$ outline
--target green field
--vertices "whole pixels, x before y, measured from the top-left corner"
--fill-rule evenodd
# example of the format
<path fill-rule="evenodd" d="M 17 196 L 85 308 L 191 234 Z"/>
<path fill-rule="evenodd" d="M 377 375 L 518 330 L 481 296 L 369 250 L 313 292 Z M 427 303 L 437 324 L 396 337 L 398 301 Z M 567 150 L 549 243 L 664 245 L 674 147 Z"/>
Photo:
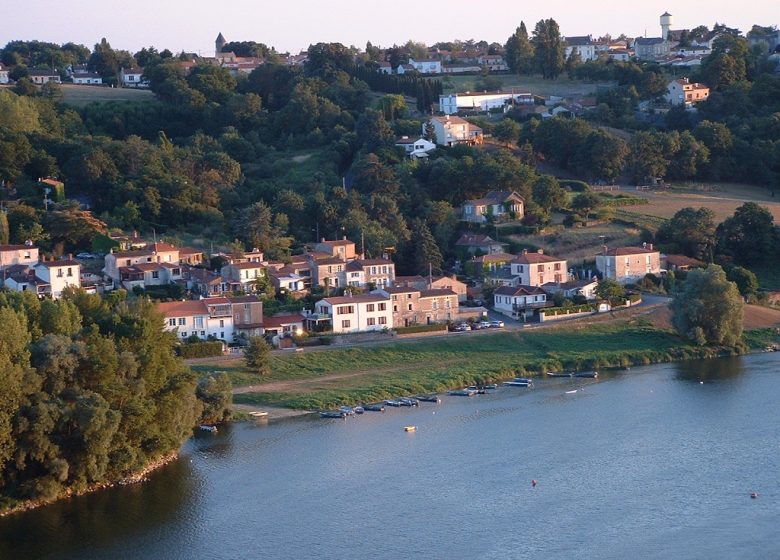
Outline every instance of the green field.
<path fill-rule="evenodd" d="M 254 376 L 240 366 L 197 366 L 202 373 L 215 370 L 227 372 L 236 385 L 258 384 L 257 391 L 233 395 L 236 403 L 270 405 L 301 409 L 322 409 L 344 404 L 379 401 L 388 398 L 425 392 L 439 392 L 450 388 L 502 380 L 517 375 L 532 375 L 547 371 L 600 369 L 604 367 L 654 363 L 713 355 L 718 350 L 692 346 L 670 332 L 654 328 L 643 322 L 634 321 L 628 323 L 592 324 L 580 329 L 572 326 L 524 332 L 502 332 L 479 336 L 455 336 L 364 348 L 347 348 L 273 356 L 272 374 L 264 379 Z"/>
<path fill-rule="evenodd" d="M 117 88 L 94 86 L 62 84 L 63 102 L 69 105 L 80 107 L 93 102 L 124 101 L 137 101 L 150 102 L 155 101 L 155 95 L 149 90 L 126 88 Z"/>

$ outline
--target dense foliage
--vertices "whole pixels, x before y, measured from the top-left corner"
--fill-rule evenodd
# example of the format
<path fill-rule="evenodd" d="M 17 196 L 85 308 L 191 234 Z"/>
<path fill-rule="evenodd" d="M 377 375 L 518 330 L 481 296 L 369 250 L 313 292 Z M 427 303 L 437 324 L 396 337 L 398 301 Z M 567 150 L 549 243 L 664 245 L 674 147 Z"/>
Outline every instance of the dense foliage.
<path fill-rule="evenodd" d="M 3 388 L 0 406 L 0 503 L 7 505 L 18 499 L 54 499 L 69 490 L 82 490 L 94 484 L 115 481 L 144 467 L 151 461 L 178 449 L 202 414 L 194 376 L 174 354 L 175 336 L 162 331 L 162 318 L 151 303 L 142 299 L 129 302 L 116 295 L 105 299 L 76 291 L 59 301 L 39 300 L 31 293 L 0 292 L 0 384 Z"/>

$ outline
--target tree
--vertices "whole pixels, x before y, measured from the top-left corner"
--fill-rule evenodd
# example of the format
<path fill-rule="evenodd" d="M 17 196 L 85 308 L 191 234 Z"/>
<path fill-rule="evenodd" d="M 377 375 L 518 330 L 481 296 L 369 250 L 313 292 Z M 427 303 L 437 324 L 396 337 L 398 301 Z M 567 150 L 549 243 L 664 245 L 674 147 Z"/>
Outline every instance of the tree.
<path fill-rule="evenodd" d="M 231 406 L 232 400 L 232 385 L 230 379 L 227 374 L 223 373 L 215 377 L 210 375 L 204 378 L 198 383 L 196 394 L 198 398 L 203 404 L 203 410 L 200 421 L 208 424 L 221 423 L 229 420 L 232 414 Z"/>
<path fill-rule="evenodd" d="M 704 270 L 696 270 L 689 272 L 681 290 L 677 292 L 670 306 L 672 313 L 672 323 L 679 334 L 698 344 L 713 344 L 734 347 L 740 343 L 743 329 L 743 302 L 736 284 L 729 282 L 722 268 L 716 265 L 710 265 Z"/>
<path fill-rule="evenodd" d="M 556 21 L 551 19 L 537 21 L 531 41 L 534 49 L 534 61 L 536 69 L 541 73 L 544 79 L 553 79 L 558 77 L 564 69 L 565 62 L 564 55 L 564 50 L 561 38 L 559 27 Z"/>
<path fill-rule="evenodd" d="M 729 268 L 726 273 L 727 279 L 732 282 L 735 283 L 741 295 L 746 296 L 755 294 L 759 288 L 759 282 L 755 274 L 751 271 L 745 268 L 737 266 Z"/>
<path fill-rule="evenodd" d="M 748 266 L 759 265 L 775 260 L 777 250 L 776 246 L 777 234 L 773 222 L 774 218 L 769 210 L 753 202 L 748 202 L 737 208 L 733 216 L 728 218 L 716 228 L 716 247 L 718 253 L 732 258 L 735 263 Z"/>
<path fill-rule="evenodd" d="M 9 244 L 10 240 L 10 229 L 8 220 L 6 212 L 0 209 L 0 245 L 5 245 Z"/>
<path fill-rule="evenodd" d="M 639 131 L 632 138 L 630 144 L 630 154 L 628 160 L 628 168 L 635 183 L 640 184 L 648 178 L 665 176 L 668 166 L 664 153 L 663 136 L 659 133 Z"/>
<path fill-rule="evenodd" d="M 493 136 L 508 146 L 516 143 L 519 137 L 521 128 L 514 120 L 508 118 L 504 118 L 493 128 Z"/>
<path fill-rule="evenodd" d="M 629 150 L 628 146 L 624 140 L 603 130 L 599 129 L 589 133 L 577 150 L 574 160 L 575 169 L 582 175 L 592 180 L 597 179 L 612 182 L 622 173 Z"/>
<path fill-rule="evenodd" d="M 534 184 L 532 188 L 534 202 L 547 213 L 554 209 L 565 207 L 568 200 L 567 192 L 560 185 L 557 179 L 553 176 L 547 175 L 542 175 Z"/>
<path fill-rule="evenodd" d="M 412 228 L 415 233 L 411 240 L 413 248 L 413 264 L 414 270 L 417 274 L 426 275 L 431 271 L 435 274 L 440 274 L 443 261 L 442 255 L 437 243 L 428 226 L 422 219 L 417 219 L 412 223 Z"/>
<path fill-rule="evenodd" d="M 260 375 L 267 375 L 271 373 L 270 364 L 271 348 L 265 340 L 261 337 L 251 337 L 247 346 L 244 351 L 244 356 L 247 367 L 252 369 L 256 373 Z"/>
<path fill-rule="evenodd" d="M 572 209 L 581 216 L 587 217 L 590 213 L 592 211 L 600 206 L 602 202 L 601 198 L 596 193 L 590 192 L 584 192 L 577 195 L 572 202 Z"/>
<path fill-rule="evenodd" d="M 424 138 L 429 141 L 435 144 L 437 143 L 437 139 L 435 127 L 431 120 L 425 123 L 425 129 Z"/>
<path fill-rule="evenodd" d="M 581 66 L 583 62 L 579 50 L 576 48 L 572 48 L 569 56 L 566 60 L 565 65 L 565 69 L 569 78 L 574 79 L 577 68 Z"/>
<path fill-rule="evenodd" d="M 687 256 L 708 262 L 712 262 L 715 245 L 715 231 L 714 212 L 708 208 L 695 209 L 691 207 L 687 207 L 680 210 L 667 222 L 660 227 L 657 234 L 657 238 L 660 243 L 670 244 L 674 246 L 673 251 L 678 251 Z"/>
<path fill-rule="evenodd" d="M 525 24 L 522 20 L 519 28 L 517 28 L 514 34 L 509 37 L 505 45 L 506 52 L 505 57 L 508 66 L 511 71 L 518 74 L 530 74 L 533 67 L 533 47 L 529 39 Z"/>
<path fill-rule="evenodd" d="M 622 305 L 625 299 L 625 288 L 620 284 L 614 280 L 608 279 L 603 279 L 597 284 L 596 293 L 600 299 L 609 301 L 611 305 Z"/>

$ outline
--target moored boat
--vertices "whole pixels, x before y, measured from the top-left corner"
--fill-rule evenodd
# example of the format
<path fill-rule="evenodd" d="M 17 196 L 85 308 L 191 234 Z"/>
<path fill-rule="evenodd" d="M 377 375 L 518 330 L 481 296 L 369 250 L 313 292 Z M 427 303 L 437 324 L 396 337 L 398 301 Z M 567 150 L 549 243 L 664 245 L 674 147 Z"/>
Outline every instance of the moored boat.
<path fill-rule="evenodd" d="M 346 418 L 347 414 L 341 411 L 321 411 L 320 413 L 320 417 L 323 418 Z"/>
<path fill-rule="evenodd" d="M 404 429 L 405 432 L 415 432 L 417 431 L 417 427 L 415 426 L 405 426 Z"/>
<path fill-rule="evenodd" d="M 484 385 L 484 389 L 487 390 L 496 390 L 498 387 L 498 385 L 494 383 L 490 384 L 488 384 Z"/>
<path fill-rule="evenodd" d="M 350 416 L 355 415 L 356 411 L 351 407 L 343 406 L 339 408 L 339 411 L 345 414 L 346 416 Z"/>
<path fill-rule="evenodd" d="M 584 378 L 597 378 L 598 376 L 598 372 L 594 371 L 590 372 L 578 372 L 574 373 L 573 377 Z"/>
<path fill-rule="evenodd" d="M 512 381 L 506 381 L 502 383 L 502 385 L 506 386 L 531 387 L 531 383 L 526 381 L 521 381 L 516 380 Z"/>
<path fill-rule="evenodd" d="M 452 390 L 448 392 L 449 395 L 456 396 L 461 396 L 472 397 L 476 395 L 476 391 L 475 391 L 468 389 L 459 389 L 457 390 Z"/>
<path fill-rule="evenodd" d="M 383 404 L 377 403 L 378 404 L 374 404 L 364 405 L 363 407 L 365 411 L 385 412 L 385 407 Z"/>
<path fill-rule="evenodd" d="M 417 399 L 413 398 L 402 397 L 402 398 L 397 399 L 401 404 L 403 406 L 413 407 L 414 406 L 419 406 L 419 402 Z"/>
<path fill-rule="evenodd" d="M 401 401 L 395 400 L 385 400 L 384 403 L 385 405 L 393 407 L 401 407 L 402 405 Z"/>
<path fill-rule="evenodd" d="M 217 427 L 212 425 L 200 425 L 199 428 L 200 430 L 209 432 L 214 433 L 218 431 Z"/>
<path fill-rule="evenodd" d="M 554 377 L 569 378 L 573 377 L 573 373 L 569 372 L 547 372 L 546 375 L 550 377 Z"/>
<path fill-rule="evenodd" d="M 357 406 L 353 409 L 356 414 L 362 414 L 365 412 L 365 408 L 361 406 Z"/>
<path fill-rule="evenodd" d="M 425 402 L 440 403 L 441 401 L 440 397 L 437 395 L 419 395 L 415 397 L 418 401 Z"/>

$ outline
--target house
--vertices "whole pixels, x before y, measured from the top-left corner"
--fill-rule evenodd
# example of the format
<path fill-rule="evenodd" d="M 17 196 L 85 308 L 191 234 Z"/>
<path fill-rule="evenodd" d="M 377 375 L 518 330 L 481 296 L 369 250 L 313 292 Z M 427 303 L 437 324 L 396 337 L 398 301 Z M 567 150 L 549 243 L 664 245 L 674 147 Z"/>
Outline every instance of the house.
<path fill-rule="evenodd" d="M 426 134 L 426 127 L 430 124 L 433 126 L 436 139 L 436 144 L 442 146 L 451 146 L 462 143 L 473 144 L 481 144 L 483 139 L 482 129 L 457 116 L 446 115 L 443 117 L 432 117 L 427 123 L 423 123 L 422 128 L 422 134 Z"/>
<path fill-rule="evenodd" d="M 395 287 L 408 288 L 415 289 L 419 291 L 423 290 L 440 289 L 447 289 L 453 291 L 458 297 L 458 301 L 462 302 L 467 300 L 467 285 L 459 280 L 454 276 L 443 276 L 425 277 L 419 275 L 415 276 L 398 276 L 395 280 Z"/>
<path fill-rule="evenodd" d="M 467 63 L 455 63 L 451 64 L 442 64 L 442 74 L 456 74 L 473 73 L 477 73 L 482 71 L 483 67 L 477 64 Z"/>
<path fill-rule="evenodd" d="M 474 276 L 481 277 L 486 275 L 495 277 L 495 273 L 500 271 L 506 267 L 514 260 L 515 256 L 509 253 L 499 252 L 479 256 L 475 257 L 466 264 L 466 270 Z"/>
<path fill-rule="evenodd" d="M 388 62 L 379 62 L 378 69 L 379 72 L 385 74 L 392 74 L 392 65 Z"/>
<path fill-rule="evenodd" d="M 549 306 L 546 292 L 541 288 L 537 286 L 531 286 L 521 285 L 519 286 L 501 286 L 494 291 L 494 309 L 510 317 L 517 319 L 526 320 L 533 316 L 534 312 L 541 308 Z"/>
<path fill-rule="evenodd" d="M 596 256 L 596 267 L 602 278 L 615 280 L 622 284 L 632 283 L 642 279 L 647 274 L 660 274 L 661 270 L 660 261 L 660 252 L 653 249 L 653 244 L 647 244 L 642 247 L 624 247 L 609 249 L 605 246 L 603 252 Z"/>
<path fill-rule="evenodd" d="M 30 243 L 21 245 L 0 245 L 0 270 L 15 265 L 23 265 L 29 267 L 34 266 L 39 260 L 39 249 Z"/>
<path fill-rule="evenodd" d="M 709 97 L 710 89 L 702 83 L 690 82 L 688 78 L 682 78 L 673 80 L 667 85 L 667 92 L 664 97 L 667 102 L 673 105 L 691 105 L 705 100 Z"/>
<path fill-rule="evenodd" d="M 428 153 L 436 149 L 436 144 L 433 143 L 423 138 L 420 138 L 416 140 L 410 139 L 407 135 L 395 141 L 395 146 L 403 148 L 406 155 L 413 159 L 428 158 Z"/>
<path fill-rule="evenodd" d="M 496 241 L 487 235 L 479 234 L 463 233 L 455 244 L 456 247 L 461 248 L 471 254 L 475 254 L 479 252 L 483 254 L 502 253 L 505 249 L 507 244 Z"/>
<path fill-rule="evenodd" d="M 282 335 L 291 334 L 301 334 L 304 330 L 304 326 L 305 316 L 299 313 L 294 314 L 286 314 L 263 318 L 263 327 L 266 334 Z"/>
<path fill-rule="evenodd" d="M 550 283 L 563 283 L 568 281 L 567 260 L 545 254 L 540 248 L 537 252 L 529 252 L 525 250 L 514 258 L 510 265 L 511 275 L 516 278 L 516 285 L 538 287 Z"/>
<path fill-rule="evenodd" d="M 450 115 L 455 114 L 461 111 L 488 111 L 492 109 L 506 107 L 510 105 L 533 105 L 534 101 L 531 92 L 524 90 L 513 90 L 510 92 L 456 93 L 439 96 L 439 110 L 446 115 Z"/>
<path fill-rule="evenodd" d="M 317 286 L 329 288 L 338 288 L 346 286 L 346 261 L 337 257 L 332 257 L 318 258 L 310 257 L 309 261 L 312 273 L 311 276 L 312 287 Z"/>
<path fill-rule="evenodd" d="M 196 268 L 182 265 L 183 278 L 186 282 L 187 289 L 197 294 L 207 297 L 219 296 L 226 292 L 226 286 L 221 275 L 203 268 Z"/>
<path fill-rule="evenodd" d="M 419 291 L 419 312 L 421 323 L 424 319 L 425 324 L 431 324 L 452 321 L 458 318 L 459 302 L 458 295 L 453 291 L 449 289 L 428 289 Z"/>
<path fill-rule="evenodd" d="M 379 331 L 393 328 L 392 310 L 389 297 L 379 294 L 367 294 L 325 298 L 317 302 L 315 307 L 316 313 L 329 319 L 331 328 L 334 333 L 353 333 L 367 331 Z"/>
<path fill-rule="evenodd" d="M 358 286 L 362 287 L 370 285 L 379 288 L 393 285 L 395 278 L 395 265 L 392 260 L 384 258 L 378 259 L 356 259 L 351 261 L 346 264 L 346 281 L 348 286 Z M 361 278 L 363 284 L 355 284 L 355 279 Z M 356 277 L 351 275 L 356 272 L 363 275 Z"/>
<path fill-rule="evenodd" d="M 508 66 L 503 56 L 498 54 L 490 55 L 492 54 L 482 54 L 477 59 L 477 61 L 481 66 L 489 71 L 504 71 L 508 70 Z"/>
<path fill-rule="evenodd" d="M 687 271 L 694 268 L 706 268 L 707 263 L 684 255 L 665 255 L 661 255 L 661 266 L 662 270 L 673 271 Z"/>
<path fill-rule="evenodd" d="M 596 46 L 591 35 L 579 36 L 565 37 L 564 42 L 564 55 L 567 61 L 572 53 L 576 51 L 583 62 L 590 61 L 594 61 L 598 59 L 598 55 L 596 51 Z"/>
<path fill-rule="evenodd" d="M 611 60 L 615 61 L 624 62 L 628 62 L 633 54 L 627 49 L 616 49 L 608 51 L 607 55 Z"/>
<path fill-rule="evenodd" d="M 415 60 L 409 57 L 409 65 L 415 70 L 421 74 L 442 74 L 442 65 L 440 60 L 436 59 L 431 59 Z"/>
<path fill-rule="evenodd" d="M 29 79 L 36 85 L 42 85 L 50 82 L 57 83 L 61 83 L 61 79 L 59 73 L 53 70 L 45 69 L 30 69 L 28 72 Z"/>
<path fill-rule="evenodd" d="M 119 74 L 119 84 L 123 87 L 149 87 L 149 82 L 143 78 L 143 68 L 121 68 Z"/>
<path fill-rule="evenodd" d="M 13 265 L 3 269 L 2 273 L 3 287 L 9 290 L 19 292 L 31 291 L 41 298 L 50 293 L 51 287 L 50 283 L 37 276 L 34 269 L 25 265 Z"/>
<path fill-rule="evenodd" d="M 234 297 L 229 299 L 233 321 L 233 325 L 234 333 L 237 338 L 246 338 L 264 335 L 263 303 L 256 295 L 247 295 L 245 296 Z"/>
<path fill-rule="evenodd" d="M 203 262 L 203 251 L 196 249 L 187 247 L 179 248 L 179 262 L 183 264 L 187 264 L 193 266 L 201 265 Z"/>
<path fill-rule="evenodd" d="M 755 27 L 747 33 L 747 37 L 750 47 L 759 46 L 765 51 L 770 53 L 775 52 L 778 46 L 780 46 L 780 29 L 774 28 L 764 28 L 762 29 Z"/>
<path fill-rule="evenodd" d="M 496 221 L 501 221 L 507 219 L 522 219 L 524 215 L 524 198 L 513 191 L 490 191 L 482 198 L 464 202 L 463 207 L 462 220 L 474 223 L 486 223 L 489 217 Z"/>
<path fill-rule="evenodd" d="M 122 286 L 129 289 L 137 285 L 143 287 L 144 280 L 147 276 L 157 285 L 168 283 L 171 279 L 167 281 L 161 281 L 160 274 L 167 274 L 160 265 L 166 264 L 165 270 L 169 270 L 177 279 L 181 278 L 179 249 L 167 243 L 160 242 L 147 245 L 143 249 L 116 252 L 112 249 L 105 259 L 103 273 L 112 283 L 115 288 Z M 138 269 L 137 265 L 144 265 Z M 178 269 L 174 274 L 174 269 Z"/>
<path fill-rule="evenodd" d="M 168 285 L 183 280 L 182 266 L 179 264 L 150 262 L 152 263 L 140 263 L 127 266 L 121 266 L 118 268 L 121 287 L 131 291 L 134 287 L 145 288 L 151 286 L 161 286 Z"/>
<path fill-rule="evenodd" d="M 557 293 L 562 293 L 564 297 L 571 299 L 579 296 L 584 298 L 588 301 L 597 299 L 596 290 L 598 283 L 598 279 L 585 279 L 583 280 L 571 280 L 567 282 L 559 283 L 548 283 L 541 286 L 548 295 L 552 296 Z"/>
<path fill-rule="evenodd" d="M 102 78 L 99 74 L 92 72 L 74 72 L 71 76 L 73 83 L 77 85 L 102 85 Z"/>
<path fill-rule="evenodd" d="M 226 298 L 217 297 L 199 300 L 166 302 L 158 303 L 158 310 L 164 315 L 164 327 L 166 331 L 175 332 L 180 339 L 185 339 L 192 336 L 202 339 L 212 338 L 221 340 L 227 343 L 233 340 L 234 334 L 233 314 L 231 302 Z"/>
<path fill-rule="evenodd" d="M 337 257 L 344 261 L 356 258 L 355 243 L 349 240 L 345 236 L 340 240 L 327 241 L 323 237 L 320 242 L 316 243 L 312 247 L 313 252 L 317 252 L 324 253 L 331 257 Z"/>
<path fill-rule="evenodd" d="M 372 292 L 383 296 L 390 299 L 391 303 L 393 327 L 406 327 L 419 324 L 421 318 L 419 314 L 420 310 L 420 289 L 414 286 L 397 286 L 393 287 L 385 287 L 380 290 Z"/>
<path fill-rule="evenodd" d="M 9 72 L 7 68 L 1 63 L 0 64 L 0 84 L 8 84 L 9 82 Z"/>
<path fill-rule="evenodd" d="M 256 291 L 258 281 L 267 278 L 267 264 L 259 262 L 243 262 L 228 264 L 222 267 L 221 274 L 226 284 L 229 291 L 250 293 Z"/>
<path fill-rule="evenodd" d="M 641 60 L 655 60 L 667 56 L 670 51 L 670 44 L 666 39 L 659 37 L 651 38 L 639 37 L 635 39 L 633 47 L 637 58 Z"/>
<path fill-rule="evenodd" d="M 278 292 L 284 292 L 293 294 L 305 290 L 304 278 L 296 273 L 293 267 L 285 267 L 278 269 L 269 268 L 267 272 L 268 277 L 271 283 Z"/>

